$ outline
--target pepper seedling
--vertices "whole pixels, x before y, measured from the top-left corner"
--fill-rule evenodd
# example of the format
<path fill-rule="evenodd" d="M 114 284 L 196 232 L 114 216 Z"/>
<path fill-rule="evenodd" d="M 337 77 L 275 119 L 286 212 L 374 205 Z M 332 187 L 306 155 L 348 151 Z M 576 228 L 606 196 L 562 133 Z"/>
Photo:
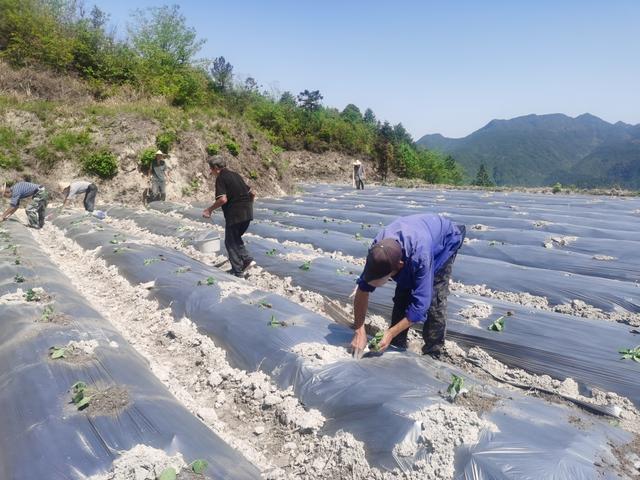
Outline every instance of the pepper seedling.
<path fill-rule="evenodd" d="M 161 260 L 158 258 L 147 258 L 145 259 L 144 260 L 144 265 L 147 266 L 158 262 Z"/>
<path fill-rule="evenodd" d="M 266 255 L 269 256 L 275 256 L 277 252 L 278 251 L 274 248 L 273 248 L 270 250 L 266 251 Z"/>
<path fill-rule="evenodd" d="M 640 363 L 640 345 L 639 345 L 632 349 L 628 348 L 629 349 L 620 349 L 619 352 L 622 356 L 621 359 L 630 359 Z"/>
<path fill-rule="evenodd" d="M 447 393 L 448 393 L 452 401 L 455 401 L 455 399 L 459 394 L 463 392 L 464 379 L 452 373 L 451 382 L 447 389 Z"/>
<path fill-rule="evenodd" d="M 88 406 L 91 402 L 92 396 L 86 394 L 87 384 L 84 382 L 78 380 L 71 388 L 72 397 L 72 401 L 76 406 L 78 410 L 82 410 Z"/>
<path fill-rule="evenodd" d="M 176 274 L 182 274 L 187 272 L 191 270 L 191 268 L 187 266 L 182 266 L 184 267 L 180 267 L 177 269 L 175 271 Z"/>
<path fill-rule="evenodd" d="M 41 321 L 46 322 L 47 322 L 51 321 L 54 316 L 54 309 L 52 305 L 49 305 L 45 306 L 41 315 Z"/>
<path fill-rule="evenodd" d="M 272 308 L 272 304 L 269 303 L 265 301 L 259 301 L 258 304 L 260 308 Z"/>
<path fill-rule="evenodd" d="M 16 265 L 20 265 L 21 263 L 21 262 L 20 258 L 16 258 L 14 261 L 15 266 Z"/>
<path fill-rule="evenodd" d="M 358 232 L 355 233 L 355 238 L 356 240 L 360 240 L 362 239 L 362 235 Z"/>
<path fill-rule="evenodd" d="M 177 478 L 177 474 L 174 468 L 171 467 L 165 468 L 157 478 L 157 480 L 176 480 Z"/>
<path fill-rule="evenodd" d="M 208 277 L 204 280 L 199 280 L 197 283 L 198 286 L 204 286 L 202 285 L 211 286 L 217 283 L 216 279 L 210 276 L 211 277 Z"/>
<path fill-rule="evenodd" d="M 191 463 L 190 466 L 191 470 L 196 474 L 202 475 L 208 466 L 208 464 L 205 460 L 201 459 L 198 459 Z"/>
<path fill-rule="evenodd" d="M 30 287 L 24 295 L 25 300 L 28 302 L 36 302 L 40 300 L 41 298 L 38 292 L 31 288 Z"/>
<path fill-rule="evenodd" d="M 500 332 L 504 330 L 505 326 L 505 316 L 503 315 L 494 321 L 488 328 L 488 330 Z"/>
<path fill-rule="evenodd" d="M 50 358 L 53 359 L 65 358 L 66 352 L 66 348 L 53 346 L 54 347 L 50 347 Z"/>
<path fill-rule="evenodd" d="M 384 333 L 383 331 L 378 331 L 373 338 L 369 341 L 368 345 L 369 349 L 375 352 L 379 351 L 380 347 L 380 343 L 383 339 Z"/>
<path fill-rule="evenodd" d="M 23 283 L 25 281 L 25 277 L 23 275 L 17 274 L 14 277 L 14 281 L 17 283 Z"/>
<path fill-rule="evenodd" d="M 273 328 L 281 327 L 285 327 L 287 325 L 286 322 L 278 320 L 277 320 L 275 315 L 272 315 L 269 324 L 269 326 Z"/>
<path fill-rule="evenodd" d="M 303 264 L 299 266 L 299 270 L 300 269 L 304 271 L 309 271 L 311 267 L 311 262 L 312 261 L 308 260 L 303 263 Z"/>

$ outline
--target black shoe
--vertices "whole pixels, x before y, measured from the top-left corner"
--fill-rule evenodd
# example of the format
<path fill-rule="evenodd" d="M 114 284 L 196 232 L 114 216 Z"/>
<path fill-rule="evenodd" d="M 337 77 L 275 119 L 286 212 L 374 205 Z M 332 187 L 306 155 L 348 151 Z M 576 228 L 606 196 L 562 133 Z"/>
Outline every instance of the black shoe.
<path fill-rule="evenodd" d="M 428 348 L 425 346 L 423 346 L 422 351 L 423 355 L 427 355 L 432 357 L 432 358 L 436 360 L 440 360 L 442 355 L 442 347 L 439 346 L 435 347 Z"/>
<path fill-rule="evenodd" d="M 256 264 L 256 263 L 253 258 L 250 257 L 246 259 L 243 262 L 242 272 L 245 272 L 247 269 Z"/>

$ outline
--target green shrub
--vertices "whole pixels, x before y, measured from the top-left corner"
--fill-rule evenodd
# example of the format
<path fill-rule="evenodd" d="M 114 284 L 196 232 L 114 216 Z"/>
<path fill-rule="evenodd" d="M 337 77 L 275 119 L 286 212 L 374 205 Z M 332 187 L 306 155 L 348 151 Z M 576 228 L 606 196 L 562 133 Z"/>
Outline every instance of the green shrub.
<path fill-rule="evenodd" d="M 97 151 L 86 154 L 82 160 L 82 166 L 85 172 L 96 175 L 102 178 L 111 178 L 116 175 L 118 168 L 117 156 L 106 149 L 102 149 Z"/>
<path fill-rule="evenodd" d="M 207 154 L 212 156 L 220 153 L 220 148 L 218 144 L 213 143 L 208 145 L 207 144 L 206 150 Z"/>
<path fill-rule="evenodd" d="M 552 193 L 555 194 L 560 193 L 562 190 L 562 185 L 559 183 L 557 183 L 553 185 L 552 189 Z"/>
<path fill-rule="evenodd" d="M 37 147 L 33 150 L 34 155 L 38 161 L 38 166 L 42 171 L 46 172 L 52 169 L 57 162 L 58 161 L 58 157 L 49 144 L 42 144 Z"/>
<path fill-rule="evenodd" d="M 19 171 L 23 169 L 22 161 L 17 157 L 13 155 L 6 155 L 0 152 L 0 168 L 7 169 L 14 169 Z"/>
<path fill-rule="evenodd" d="M 139 163 L 141 166 L 145 167 L 149 167 L 155 158 L 155 155 L 156 149 L 151 147 L 144 150 L 143 150 L 140 156 Z"/>
<path fill-rule="evenodd" d="M 159 134 L 156 138 L 156 144 L 157 148 L 163 152 L 163 153 L 168 154 L 170 149 L 177 140 L 177 137 L 175 133 L 166 131 Z"/>
<path fill-rule="evenodd" d="M 51 138 L 50 142 L 53 148 L 57 151 L 64 152 L 68 152 L 77 147 L 85 147 L 91 143 L 91 135 L 87 132 L 63 132 Z"/>
<path fill-rule="evenodd" d="M 250 179 L 255 180 L 257 180 L 259 176 L 258 172 L 255 170 L 251 170 L 248 175 Z"/>
<path fill-rule="evenodd" d="M 222 125 L 218 123 L 216 123 L 213 127 L 214 131 L 216 131 L 221 134 L 225 136 L 227 136 L 229 133 L 227 129 Z"/>
<path fill-rule="evenodd" d="M 284 150 L 282 147 L 275 145 L 272 148 L 272 153 L 275 155 L 280 155 Z"/>
<path fill-rule="evenodd" d="M 239 155 L 240 151 L 240 147 L 236 142 L 232 140 L 228 140 L 225 144 L 225 145 L 227 149 L 232 155 L 236 157 Z"/>

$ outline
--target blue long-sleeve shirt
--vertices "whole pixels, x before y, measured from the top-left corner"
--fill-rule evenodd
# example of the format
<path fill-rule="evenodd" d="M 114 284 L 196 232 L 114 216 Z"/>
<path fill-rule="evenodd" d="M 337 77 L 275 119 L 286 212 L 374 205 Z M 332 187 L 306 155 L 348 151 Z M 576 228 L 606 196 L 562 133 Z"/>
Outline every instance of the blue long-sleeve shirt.
<path fill-rule="evenodd" d="M 407 319 L 412 322 L 419 322 L 424 320 L 432 299 L 434 275 L 457 250 L 461 246 L 463 235 L 459 227 L 446 218 L 435 214 L 419 214 L 399 218 L 381 230 L 375 238 L 373 244 L 387 238 L 394 238 L 401 244 L 404 266 L 398 274 L 392 278 L 401 289 L 411 290 L 412 300 L 406 312 Z M 359 288 L 366 292 L 372 292 L 376 289 L 364 281 L 361 275 L 357 281 Z"/>

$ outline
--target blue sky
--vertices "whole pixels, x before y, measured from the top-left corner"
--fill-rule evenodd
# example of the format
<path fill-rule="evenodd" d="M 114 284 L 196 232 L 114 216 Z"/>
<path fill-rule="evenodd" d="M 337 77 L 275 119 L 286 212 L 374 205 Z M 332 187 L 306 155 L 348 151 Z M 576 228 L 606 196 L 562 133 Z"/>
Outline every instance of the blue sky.
<path fill-rule="evenodd" d="M 494 118 L 507 118 L 532 113 L 563 113 L 573 116 L 588 112 L 612 122 L 640 123 L 640 0 L 533 0 L 456 0 L 426 1 L 328 0 L 317 2 L 301 0 L 201 1 L 193 0 L 178 2 L 188 22 L 206 42 L 200 55 L 211 58 L 222 55 L 234 65 L 235 74 L 255 77 L 263 87 L 296 92 L 306 89 L 319 89 L 324 96 L 323 104 L 341 109 L 349 103 L 372 108 L 379 118 L 404 125 L 416 139 L 429 132 L 455 137 L 467 135 Z M 112 0 L 94 2 L 109 14 L 120 32 L 124 32 L 132 10 L 176 2 L 141 0 Z"/>

